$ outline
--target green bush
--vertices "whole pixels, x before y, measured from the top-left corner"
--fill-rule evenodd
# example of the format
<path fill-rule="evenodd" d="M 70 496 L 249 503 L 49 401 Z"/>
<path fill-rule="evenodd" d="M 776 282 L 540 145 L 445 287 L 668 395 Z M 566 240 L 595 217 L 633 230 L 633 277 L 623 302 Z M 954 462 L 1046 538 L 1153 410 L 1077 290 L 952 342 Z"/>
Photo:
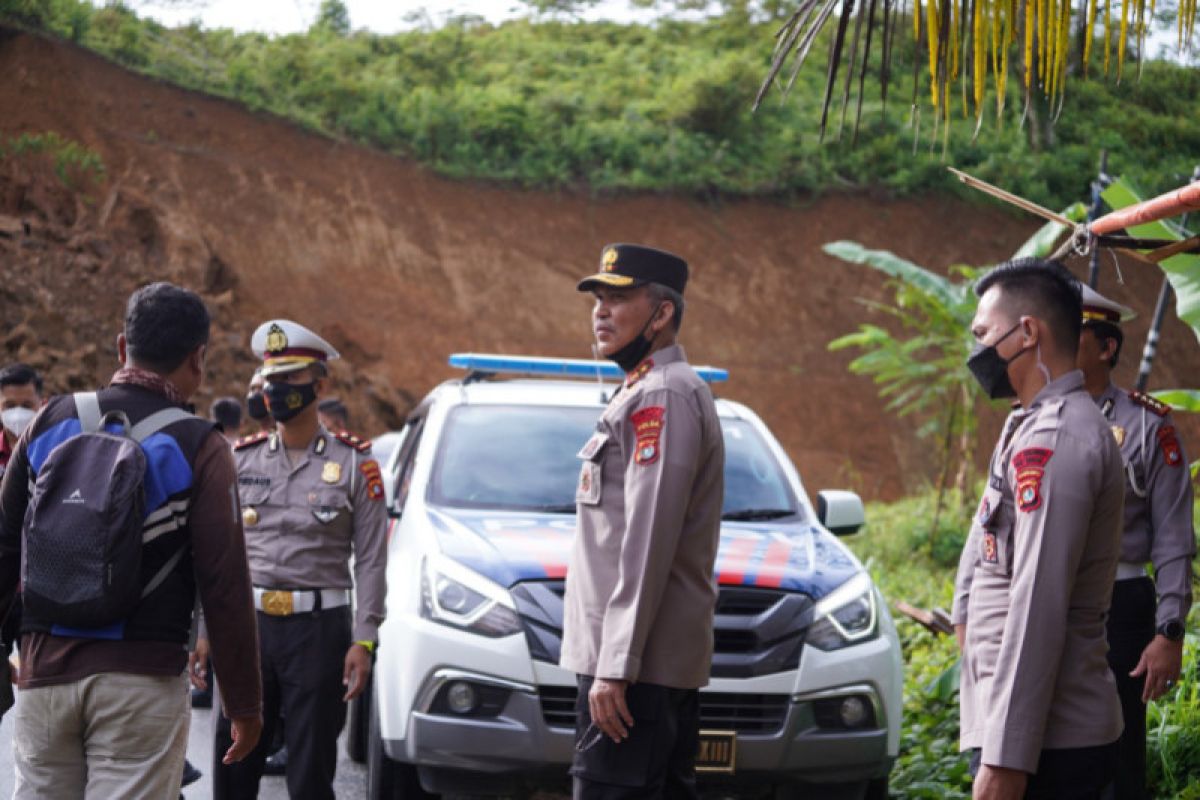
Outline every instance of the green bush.
<path fill-rule="evenodd" d="M 490 179 L 537 187 L 586 186 L 599 191 L 648 190 L 697 194 L 786 195 L 875 186 L 903 195 L 933 189 L 961 191 L 943 168 L 949 162 L 1045 205 L 1060 208 L 1085 194 L 1101 147 L 1109 149 L 1109 172 L 1130 177 L 1150 192 L 1169 188 L 1190 172 L 1200 144 L 1200 71 L 1148 61 L 1139 82 L 1112 83 L 1074 78 L 1051 145 L 1032 150 L 1019 122 L 1023 105 L 1018 79 L 1011 80 L 1005 116 L 998 125 L 990 111 L 979 136 L 956 98 L 946 156 L 929 110 L 910 120 L 912 45 L 904 34 L 897 38 L 897 61 L 886 112 L 879 95 L 880 64 L 874 55 L 867 73 L 860 135 L 851 147 L 855 109 L 833 114 L 824 145 L 815 134 L 825 78 L 822 69 L 804 69 L 786 101 L 773 92 L 754 115 L 749 106 L 770 59 L 776 21 L 753 22 L 745 7 L 729 2 L 727 14 L 695 23 L 662 18 L 652 25 L 516 20 L 496 26 L 461 16 L 438 28 L 382 36 L 352 29 L 340 2 L 324 3 L 323 21 L 304 34 L 274 37 L 187 25 L 171 29 L 141 18 L 118 1 L 97 9 L 82 0 L 0 0 L 0 16 L 73 39 L 133 69 L 289 118 L 306 127 L 418 159 L 448 176 Z M 829 45 L 827 31 L 814 46 L 819 61 Z M 927 74 L 919 70 L 916 91 L 926 93 Z"/>
<path fill-rule="evenodd" d="M 58 180 L 67 188 L 87 188 L 91 185 L 103 183 L 106 177 L 106 170 L 102 156 L 76 141 L 66 138 L 55 132 L 50 131 L 43 133 L 25 133 L 0 142 L 0 159 L 47 158 Z"/>

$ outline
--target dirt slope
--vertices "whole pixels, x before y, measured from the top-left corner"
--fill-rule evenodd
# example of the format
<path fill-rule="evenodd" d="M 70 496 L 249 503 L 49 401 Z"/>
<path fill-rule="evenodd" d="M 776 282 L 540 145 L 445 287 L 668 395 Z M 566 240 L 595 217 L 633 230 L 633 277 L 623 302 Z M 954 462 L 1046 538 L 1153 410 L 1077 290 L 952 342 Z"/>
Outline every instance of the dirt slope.
<path fill-rule="evenodd" d="M 82 199 L 32 162 L 12 160 L 0 166 L 0 359 L 25 358 L 46 370 L 53 391 L 97 385 L 111 373 L 124 298 L 135 286 L 155 278 L 176 281 L 202 291 L 216 315 L 211 379 L 198 407 L 220 394 L 241 394 L 253 366 L 248 334 L 265 317 L 288 316 L 321 331 L 344 353 L 334 373 L 355 415 L 354 426 L 369 435 L 398 425 L 413 400 L 453 372 L 444 362 L 449 352 L 465 350 L 587 357 L 589 353 L 588 299 L 574 292 L 574 280 L 592 267 L 604 242 L 641 240 L 688 256 L 694 268 L 683 340 L 693 361 L 727 366 L 733 377 L 720 393 L 751 404 L 777 432 L 805 475 L 809 490 L 842 485 L 875 497 L 895 497 L 928 477 L 933 443 L 916 439 L 911 424 L 883 413 L 871 383 L 845 372 L 850 353 L 827 354 L 824 344 L 874 316 L 854 298 L 881 299 L 883 283 L 873 272 L 825 257 L 818 246 L 842 237 L 889 249 L 935 268 L 1002 259 L 1037 226 L 1035 222 L 946 198 L 890 200 L 864 196 L 831 196 L 797 207 L 764 201 L 709 205 L 686 199 L 652 196 L 609 198 L 522 191 L 444 180 L 417 165 L 360 147 L 312 135 L 277 119 L 137 76 L 68 44 L 0 28 L 0 139 L 24 132 L 58 131 L 103 155 L 109 179 Z M 1200 351 L 1189 331 L 1173 319 L 1165 330 L 1154 387 L 1196 384 Z M 1126 264 L 1127 287 L 1113 293 L 1141 311 L 1119 379 L 1130 382 L 1159 283 L 1148 268 Z M 1184 433 L 1195 455 L 1200 429 L 1189 422 Z M 989 448 L 995 420 L 982 433 Z"/>

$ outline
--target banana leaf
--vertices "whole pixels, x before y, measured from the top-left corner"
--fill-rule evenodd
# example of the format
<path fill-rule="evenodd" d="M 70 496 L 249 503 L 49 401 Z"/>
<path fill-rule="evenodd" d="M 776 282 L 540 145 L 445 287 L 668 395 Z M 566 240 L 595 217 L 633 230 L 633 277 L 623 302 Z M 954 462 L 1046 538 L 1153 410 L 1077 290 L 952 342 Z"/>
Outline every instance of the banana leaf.
<path fill-rule="evenodd" d="M 1164 260 L 1159 265 L 1169 280 L 1174 291 L 1177 316 L 1190 326 L 1200 341 L 1200 254 L 1179 254 Z M 1142 201 L 1144 196 L 1124 178 L 1118 178 L 1102 192 L 1103 199 L 1112 209 L 1120 209 Z M 1185 238 L 1185 233 L 1178 225 L 1165 221 L 1157 221 L 1132 227 L 1126 230 L 1134 237 L 1179 240 Z"/>

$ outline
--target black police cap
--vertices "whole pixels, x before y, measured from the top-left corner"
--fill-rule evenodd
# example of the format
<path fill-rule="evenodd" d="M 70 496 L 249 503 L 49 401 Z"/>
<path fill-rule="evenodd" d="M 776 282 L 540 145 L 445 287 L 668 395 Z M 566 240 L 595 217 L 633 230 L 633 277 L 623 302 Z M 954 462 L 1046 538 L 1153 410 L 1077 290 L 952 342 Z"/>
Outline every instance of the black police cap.
<path fill-rule="evenodd" d="M 580 291 L 589 291 L 599 284 L 618 288 L 630 288 L 652 283 L 663 285 L 683 294 L 688 278 L 688 266 L 685 260 L 669 252 L 641 245 L 617 243 L 604 246 L 602 251 L 600 271 L 580 281 L 576 288 Z"/>

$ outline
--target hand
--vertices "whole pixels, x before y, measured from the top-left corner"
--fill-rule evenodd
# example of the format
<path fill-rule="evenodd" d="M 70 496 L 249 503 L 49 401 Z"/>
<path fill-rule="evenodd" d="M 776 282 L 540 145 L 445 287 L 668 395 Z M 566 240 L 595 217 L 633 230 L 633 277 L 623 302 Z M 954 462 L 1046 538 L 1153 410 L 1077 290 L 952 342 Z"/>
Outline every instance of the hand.
<path fill-rule="evenodd" d="M 974 781 L 972 799 L 977 800 L 1021 800 L 1024 794 L 1028 780 L 1028 774 L 1022 771 L 1013 769 L 982 765 Z"/>
<path fill-rule="evenodd" d="M 596 678 L 593 683 L 588 698 L 590 715 L 594 724 L 617 744 L 628 738 L 628 727 L 633 727 L 634 721 L 626 702 L 627 681 Z"/>
<path fill-rule="evenodd" d="M 245 758 L 256 746 L 261 736 L 263 721 L 261 714 L 250 717 L 240 717 L 231 719 L 231 733 L 233 742 L 222 759 L 222 764 L 229 765 Z"/>
<path fill-rule="evenodd" d="M 187 672 L 192 686 L 197 689 L 203 691 L 208 688 L 207 677 L 207 666 L 210 653 L 209 641 L 205 638 L 199 638 L 196 643 L 195 648 L 189 655 Z"/>
<path fill-rule="evenodd" d="M 954 634 L 960 655 L 963 652 L 965 644 L 966 632 L 966 624 L 956 624 L 953 626 L 954 630 Z"/>
<path fill-rule="evenodd" d="M 1136 667 L 1130 673 L 1131 678 L 1145 676 L 1142 698 L 1143 703 L 1147 703 L 1164 695 L 1179 678 L 1181 671 L 1183 648 L 1183 641 L 1172 641 L 1161 635 L 1156 635 L 1143 652 Z"/>
<path fill-rule="evenodd" d="M 368 650 L 362 645 L 355 643 L 348 650 L 344 660 L 343 685 L 348 687 L 347 691 L 342 701 L 348 701 L 360 696 L 366 687 L 371 670 L 371 656 Z"/>

